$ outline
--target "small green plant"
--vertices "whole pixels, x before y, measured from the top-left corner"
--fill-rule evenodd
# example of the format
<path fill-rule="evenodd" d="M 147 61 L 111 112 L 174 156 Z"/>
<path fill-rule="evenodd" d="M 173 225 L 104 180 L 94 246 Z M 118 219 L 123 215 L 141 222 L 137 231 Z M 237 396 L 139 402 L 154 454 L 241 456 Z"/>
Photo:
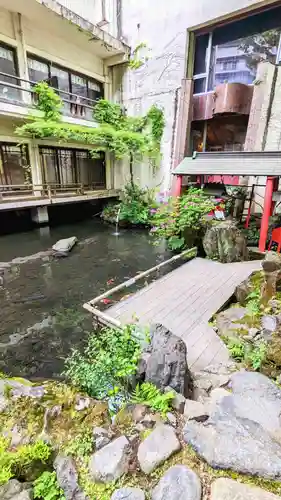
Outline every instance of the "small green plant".
<path fill-rule="evenodd" d="M 147 48 L 147 44 L 144 42 L 140 42 L 135 48 L 132 53 L 130 60 L 128 64 L 129 68 L 133 70 L 136 70 L 143 66 L 147 59 L 147 57 L 141 58 L 139 56 L 139 51 L 143 48 Z"/>
<path fill-rule="evenodd" d="M 82 457 L 87 456 L 92 452 L 93 448 L 93 437 L 91 429 L 85 429 L 83 432 L 70 441 L 68 445 L 65 448 L 65 452 L 67 455 L 71 455 L 75 457 Z"/>
<path fill-rule="evenodd" d="M 0 439 L 0 484 L 3 484 L 29 466 L 34 462 L 40 461 L 44 464 L 47 463 L 51 453 L 50 447 L 44 442 L 40 440 L 32 444 L 19 446 L 16 450 L 10 451 L 9 448 L 10 440 L 2 437 Z"/>
<path fill-rule="evenodd" d="M 63 491 L 60 487 L 57 480 L 56 472 L 51 472 L 45 471 L 35 480 L 33 484 L 34 488 L 33 487 L 34 498 L 45 500 L 66 500 Z"/>
<path fill-rule="evenodd" d="M 82 353 L 74 349 L 71 355 L 66 362 L 66 375 L 74 385 L 86 392 L 91 396 L 101 399 L 107 396 L 114 388 L 119 386 L 126 387 L 130 376 L 136 373 L 141 350 L 136 325 L 127 325 L 121 328 L 104 328 L 98 333 L 94 333 L 89 336 L 87 344 Z"/>
<path fill-rule="evenodd" d="M 260 308 L 261 300 L 261 295 L 260 290 L 254 290 L 247 296 L 247 300 L 246 305 L 247 309 L 249 310 L 252 315 L 259 315 L 261 312 Z"/>
<path fill-rule="evenodd" d="M 259 345 L 254 347 L 252 351 L 248 354 L 246 360 L 250 362 L 252 368 L 256 371 L 260 371 L 261 368 L 266 359 L 267 353 L 267 345 L 265 342 L 261 342 Z"/>
<path fill-rule="evenodd" d="M 138 404 L 138 403 L 143 404 L 148 406 L 155 411 L 160 412 L 164 417 L 171 408 L 171 403 L 174 398 L 173 392 L 162 393 L 156 386 L 150 383 L 143 383 L 142 385 L 138 384 L 132 395 L 132 402 Z"/>
<path fill-rule="evenodd" d="M 227 340 L 227 346 L 229 350 L 231 355 L 235 360 L 240 362 L 244 360 L 245 354 L 245 343 L 242 342 L 237 339 L 233 338 L 231 338 Z"/>
<path fill-rule="evenodd" d="M 43 112 L 46 120 L 59 121 L 61 117 L 63 103 L 59 95 L 45 82 L 39 82 L 34 86 L 33 91 L 37 97 L 37 103 L 36 108 Z"/>

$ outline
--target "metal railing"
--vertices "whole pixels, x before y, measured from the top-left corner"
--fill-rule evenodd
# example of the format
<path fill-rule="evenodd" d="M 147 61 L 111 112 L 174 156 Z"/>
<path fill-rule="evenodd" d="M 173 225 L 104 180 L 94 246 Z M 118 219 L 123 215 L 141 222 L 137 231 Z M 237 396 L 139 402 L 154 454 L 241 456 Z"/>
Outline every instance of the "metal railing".
<path fill-rule="evenodd" d="M 92 314 L 95 319 L 95 321 L 107 326 L 113 326 L 119 328 L 122 326 L 120 321 L 105 313 L 96 307 L 96 305 L 108 297 L 112 297 L 113 294 L 119 292 L 124 289 L 128 288 L 149 275 L 157 271 L 168 264 L 170 264 L 182 258 L 186 259 L 190 258 L 191 259 L 197 256 L 197 247 L 192 247 L 194 248 L 188 249 L 177 255 L 175 255 L 171 258 L 143 272 L 138 274 L 132 278 L 126 281 L 121 284 L 114 287 L 90 301 L 84 304 L 83 303 L 83 308 Z"/>
<path fill-rule="evenodd" d="M 94 183 L 86 185 L 80 183 L 64 184 L 34 184 L 0 185 L 0 202 L 21 200 L 25 199 L 48 198 L 50 201 L 52 198 L 72 196 L 81 196 L 86 195 L 92 192 L 107 191 L 104 183 Z"/>
<path fill-rule="evenodd" d="M 37 82 L 25 79 L 2 72 L 0 72 L 0 101 L 3 101 L 15 104 L 31 106 L 36 106 L 37 102 L 37 96 L 33 89 Z M 83 96 L 50 86 L 61 98 L 64 105 L 62 110 L 63 114 L 81 118 L 93 119 L 92 115 L 94 106 L 98 100 L 94 100 Z M 15 80 L 18 83 L 13 83 L 3 80 L 3 77 Z"/>

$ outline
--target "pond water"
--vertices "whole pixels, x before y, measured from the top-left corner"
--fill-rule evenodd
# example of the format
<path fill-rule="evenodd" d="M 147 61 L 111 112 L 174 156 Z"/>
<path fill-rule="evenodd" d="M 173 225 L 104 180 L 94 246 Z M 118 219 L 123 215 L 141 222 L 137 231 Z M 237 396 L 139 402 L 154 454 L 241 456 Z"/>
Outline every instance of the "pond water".
<path fill-rule="evenodd" d="M 134 230 L 121 230 L 119 236 L 114 236 L 114 228 L 105 225 L 98 220 L 93 219 L 85 222 L 53 228 L 43 228 L 23 233 L 0 236 L 0 263 L 9 262 L 10 266 L 0 278 L 0 369 L 15 376 L 24 376 L 34 378 L 59 377 L 63 369 L 65 359 L 72 348 L 81 344 L 92 327 L 90 314 L 83 310 L 82 304 L 139 272 L 149 268 L 170 257 L 163 247 L 155 247 L 146 231 Z M 79 242 L 68 257 L 63 259 L 54 259 L 47 250 L 59 239 L 76 235 Z M 169 270 L 165 266 L 163 273 Z"/>

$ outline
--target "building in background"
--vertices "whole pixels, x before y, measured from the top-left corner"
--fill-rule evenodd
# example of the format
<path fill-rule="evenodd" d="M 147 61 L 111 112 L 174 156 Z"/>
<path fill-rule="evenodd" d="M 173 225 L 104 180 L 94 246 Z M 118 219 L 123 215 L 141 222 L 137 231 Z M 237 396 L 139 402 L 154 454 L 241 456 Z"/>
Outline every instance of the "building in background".
<path fill-rule="evenodd" d="M 48 205 L 100 199 L 115 196 L 122 183 L 118 178 L 118 170 L 114 170 L 111 159 L 108 155 L 101 155 L 99 159 L 92 159 L 89 153 L 90 146 L 78 144 L 59 143 L 54 140 L 29 140 L 19 143 L 19 139 L 14 132 L 16 126 L 21 124 L 27 117 L 33 105 L 32 85 L 40 81 L 46 81 L 56 89 L 63 101 L 63 121 L 72 124 L 95 127 L 92 115 L 93 108 L 98 98 L 112 99 L 112 66 L 122 63 L 128 59 L 129 49 L 123 42 L 117 39 L 117 8 L 114 1 L 91 1 L 87 0 L 55 2 L 56 0 L 45 1 L 35 0 L 0 0 L 0 198 L 0 210 L 23 209 L 32 209 L 34 220 L 42 223 L 48 220 Z"/>
<path fill-rule="evenodd" d="M 194 150 L 211 152 L 280 149 L 279 124 L 279 78 L 281 15 L 280 2 L 272 0 L 201 0 L 190 2 L 163 0 L 160 7 L 148 0 L 44 0 L 0 0 L 0 192 L 2 197 L 0 210 L 34 207 L 34 215 L 39 221 L 47 218 L 47 204 L 62 203 L 113 196 L 129 179 L 129 168 L 126 162 L 117 162 L 107 154 L 96 161 L 91 159 L 88 152 L 90 147 L 76 144 L 59 144 L 54 141 L 27 141 L 19 145 L 13 129 L 26 118 L 33 103 L 31 89 L 34 82 L 47 79 L 64 100 L 64 120 L 71 123 L 93 126 L 92 110 L 96 100 L 101 96 L 122 104 L 129 114 L 137 116 L 145 114 L 153 103 L 164 109 L 166 124 L 162 144 L 162 160 L 157 172 L 144 162 L 134 164 L 134 179 L 143 186 L 154 186 L 166 192 L 172 187 L 172 171 L 185 155 L 191 155 Z M 136 69 L 130 68 L 127 63 L 130 51 L 140 62 Z M 274 107 L 271 102 L 273 86 L 275 99 Z M 31 191 L 26 193 L 27 182 Z"/>

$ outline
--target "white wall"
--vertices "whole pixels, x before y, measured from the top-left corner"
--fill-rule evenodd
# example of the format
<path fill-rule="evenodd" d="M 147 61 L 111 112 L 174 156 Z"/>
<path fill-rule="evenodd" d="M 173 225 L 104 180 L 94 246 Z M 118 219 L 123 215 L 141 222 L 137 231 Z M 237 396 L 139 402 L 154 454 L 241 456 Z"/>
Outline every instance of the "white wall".
<path fill-rule="evenodd" d="M 164 108 L 166 124 L 162 147 L 163 158 L 161 168 L 153 182 L 157 183 L 162 182 L 162 187 L 166 190 L 170 184 L 170 173 L 173 157 L 173 147 L 175 131 L 175 121 L 177 106 L 178 90 L 181 84 L 181 80 L 185 75 L 185 59 L 187 36 L 187 30 L 203 24 L 207 24 L 216 18 L 222 18 L 232 12 L 272 3 L 261 0 L 199 0 L 191 2 L 191 0 L 162 0 L 161 4 L 150 0 L 123 0 L 122 12 L 123 34 L 128 44 L 133 48 L 142 42 L 147 43 L 148 48 L 143 51 L 149 58 L 148 62 L 137 71 L 128 70 L 123 81 L 123 95 L 124 103 L 130 113 L 136 114 L 145 113 L 154 102 Z"/>
<path fill-rule="evenodd" d="M 94 24 L 98 24 L 102 19 L 102 0 L 59 0 L 59 3 L 70 10 L 71 10 L 83 18 L 89 21 Z M 116 9 L 116 0 L 105 0 L 105 14 L 106 20 L 110 23 L 101 28 L 113 36 L 117 36 Z"/>

